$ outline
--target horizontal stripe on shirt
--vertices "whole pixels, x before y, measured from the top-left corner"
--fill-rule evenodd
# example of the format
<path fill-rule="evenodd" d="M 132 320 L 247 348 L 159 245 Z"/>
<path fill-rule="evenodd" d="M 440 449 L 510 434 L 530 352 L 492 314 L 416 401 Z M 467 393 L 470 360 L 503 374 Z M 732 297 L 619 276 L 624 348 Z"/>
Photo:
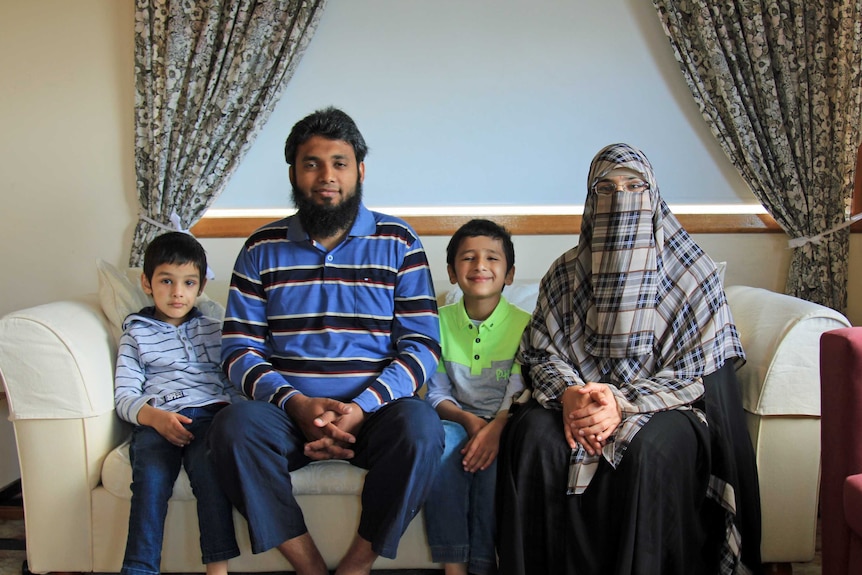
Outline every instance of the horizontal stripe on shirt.
<path fill-rule="evenodd" d="M 281 403 L 296 390 L 311 396 L 323 396 L 359 403 L 368 412 L 393 399 L 414 394 L 435 370 L 439 354 L 439 327 L 435 297 L 424 249 L 406 222 L 362 208 L 346 240 L 328 252 L 308 238 L 296 216 L 272 223 L 250 236 L 239 256 L 233 274 L 224 327 L 223 364 L 231 380 L 254 398 Z"/>

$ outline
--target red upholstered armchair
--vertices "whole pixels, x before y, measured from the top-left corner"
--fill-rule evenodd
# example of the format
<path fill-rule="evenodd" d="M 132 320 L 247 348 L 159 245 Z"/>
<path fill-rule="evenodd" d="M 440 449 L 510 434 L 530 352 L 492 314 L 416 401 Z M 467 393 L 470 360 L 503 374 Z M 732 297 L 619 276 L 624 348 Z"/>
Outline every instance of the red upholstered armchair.
<path fill-rule="evenodd" d="M 821 495 L 822 575 L 862 575 L 862 327 L 851 327 L 824 332 L 821 337 L 821 434 L 822 456 Z"/>

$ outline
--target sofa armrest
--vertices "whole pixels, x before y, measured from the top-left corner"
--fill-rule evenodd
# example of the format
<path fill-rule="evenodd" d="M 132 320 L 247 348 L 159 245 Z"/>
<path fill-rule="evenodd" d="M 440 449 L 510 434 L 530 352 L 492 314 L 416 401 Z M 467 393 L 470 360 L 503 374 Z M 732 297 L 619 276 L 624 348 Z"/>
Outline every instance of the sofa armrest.
<path fill-rule="evenodd" d="M 92 489 L 98 486 L 103 459 L 128 434 L 129 428 L 115 416 L 113 400 L 113 376 L 116 354 L 116 345 L 96 297 L 92 296 L 79 301 L 61 301 L 14 312 L 0 319 L 0 379 L 5 386 L 15 433 L 21 474 L 29 568 L 34 573 L 57 570 L 51 560 L 62 557 L 63 570 L 92 572 Z"/>
<path fill-rule="evenodd" d="M 742 387 L 743 405 L 747 412 L 759 415 L 795 415 L 820 416 L 819 364 L 820 354 L 820 335 L 826 331 L 849 326 L 847 318 L 833 309 L 798 298 L 760 288 L 745 286 L 730 286 L 725 290 L 747 359 L 737 374 Z"/>
<path fill-rule="evenodd" d="M 851 534 L 845 518 L 844 506 L 847 489 L 845 482 L 848 477 L 862 473 L 862 426 L 859 421 L 862 410 L 862 327 L 850 327 L 825 332 L 821 338 L 821 387 L 823 412 L 821 422 L 822 466 L 821 489 L 822 545 L 824 573 L 836 572 L 836 567 L 848 565 Z"/>
<path fill-rule="evenodd" d="M 834 466 L 834 475 L 831 479 L 843 482 L 845 477 L 862 473 L 862 327 L 850 327 L 830 331 L 821 335 L 821 389 L 823 404 L 823 415 L 821 425 L 823 452 L 824 474 Z M 840 490 L 840 484 L 835 486 Z"/>
<path fill-rule="evenodd" d="M 94 296 L 80 301 L 61 301 L 13 312 L 0 319 L 0 372 L 8 395 L 11 419 L 56 419 L 93 417 L 113 410 L 113 373 L 117 350 L 106 319 Z"/>
<path fill-rule="evenodd" d="M 856 474 L 847 477 L 844 482 L 843 489 L 843 502 L 844 518 L 847 524 L 857 537 L 862 538 L 862 474 Z"/>

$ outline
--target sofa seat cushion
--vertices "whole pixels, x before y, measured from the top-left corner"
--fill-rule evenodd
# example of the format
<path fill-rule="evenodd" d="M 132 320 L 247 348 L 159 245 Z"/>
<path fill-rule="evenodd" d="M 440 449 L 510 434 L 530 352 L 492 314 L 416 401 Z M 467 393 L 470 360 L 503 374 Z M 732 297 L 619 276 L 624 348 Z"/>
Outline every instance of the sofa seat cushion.
<path fill-rule="evenodd" d="M 292 473 L 293 490 L 296 495 L 311 494 L 336 494 L 357 495 L 361 492 L 366 471 L 341 460 L 333 460 L 312 463 Z M 111 451 L 106 458 L 102 466 L 101 481 L 106 490 L 117 497 L 130 500 L 132 474 L 129 456 L 129 444 L 127 440 Z M 172 498 L 180 500 L 193 500 L 194 497 L 186 471 L 182 469 L 174 487 Z"/>

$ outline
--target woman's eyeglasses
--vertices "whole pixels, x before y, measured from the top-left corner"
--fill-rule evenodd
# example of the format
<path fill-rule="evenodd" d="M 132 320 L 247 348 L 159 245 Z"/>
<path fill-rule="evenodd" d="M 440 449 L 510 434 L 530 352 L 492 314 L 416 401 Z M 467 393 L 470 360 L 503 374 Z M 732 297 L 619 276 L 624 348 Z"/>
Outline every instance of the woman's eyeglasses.
<path fill-rule="evenodd" d="M 594 190 L 598 193 L 603 193 L 608 194 L 613 193 L 619 189 L 626 192 L 642 192 L 648 190 L 650 187 L 648 183 L 637 180 L 632 180 L 619 185 L 609 181 L 600 181 L 594 185 Z"/>

